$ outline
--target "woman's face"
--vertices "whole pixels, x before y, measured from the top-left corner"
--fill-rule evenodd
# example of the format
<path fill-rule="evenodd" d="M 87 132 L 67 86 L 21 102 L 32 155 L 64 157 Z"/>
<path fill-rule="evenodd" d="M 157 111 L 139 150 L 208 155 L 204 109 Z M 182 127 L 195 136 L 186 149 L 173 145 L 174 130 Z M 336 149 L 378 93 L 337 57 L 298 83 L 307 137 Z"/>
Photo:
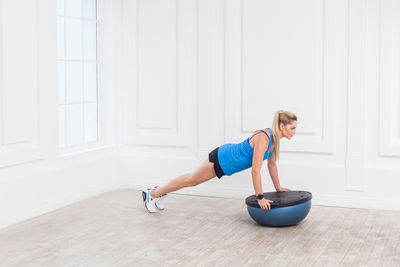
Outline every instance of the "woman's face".
<path fill-rule="evenodd" d="M 297 125 L 297 121 L 296 120 L 292 120 L 290 124 L 284 125 L 282 122 L 280 125 L 281 135 L 282 137 L 286 137 L 287 139 L 291 139 L 296 132 Z"/>

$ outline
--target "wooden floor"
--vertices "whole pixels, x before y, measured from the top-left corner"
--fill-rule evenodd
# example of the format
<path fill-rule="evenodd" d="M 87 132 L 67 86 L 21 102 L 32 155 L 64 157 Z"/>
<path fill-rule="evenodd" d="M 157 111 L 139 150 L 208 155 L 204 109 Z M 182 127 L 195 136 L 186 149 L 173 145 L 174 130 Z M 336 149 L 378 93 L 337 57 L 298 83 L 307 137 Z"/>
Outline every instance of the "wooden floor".
<path fill-rule="evenodd" d="M 149 214 L 144 210 L 140 191 L 126 190 L 117 190 L 89 199 L 7 228 L 0 231 L 0 266 L 152 266 L 223 266 L 314 266 L 400 266 L 400 212 L 337 208 L 313 206 L 307 218 L 297 226 L 282 228 L 271 228 L 258 225 L 248 216 L 244 200 L 200 197 L 172 194 L 168 195 L 166 201 L 167 210 L 154 214 Z"/>

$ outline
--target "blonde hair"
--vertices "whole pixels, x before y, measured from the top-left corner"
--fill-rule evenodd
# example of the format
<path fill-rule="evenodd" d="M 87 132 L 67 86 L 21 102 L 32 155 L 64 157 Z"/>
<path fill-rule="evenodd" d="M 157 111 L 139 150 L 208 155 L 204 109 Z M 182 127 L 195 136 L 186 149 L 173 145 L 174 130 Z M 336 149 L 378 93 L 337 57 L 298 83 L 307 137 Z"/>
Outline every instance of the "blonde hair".
<path fill-rule="evenodd" d="M 275 160 L 279 160 L 280 140 L 281 136 L 280 135 L 280 131 L 279 127 L 281 122 L 285 126 L 289 124 L 293 121 L 297 121 L 297 117 L 294 113 L 287 111 L 280 110 L 275 112 L 272 125 L 272 129 L 273 138 L 275 145 L 275 151 L 274 156 Z"/>

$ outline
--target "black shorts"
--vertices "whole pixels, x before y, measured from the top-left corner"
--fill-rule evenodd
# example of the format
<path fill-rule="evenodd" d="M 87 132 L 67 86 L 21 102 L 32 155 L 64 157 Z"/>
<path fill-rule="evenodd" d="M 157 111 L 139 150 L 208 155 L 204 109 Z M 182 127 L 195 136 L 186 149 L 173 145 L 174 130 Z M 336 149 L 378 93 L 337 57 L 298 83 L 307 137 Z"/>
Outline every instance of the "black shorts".
<path fill-rule="evenodd" d="M 219 163 L 218 156 L 218 149 L 220 148 L 217 148 L 215 149 L 209 153 L 209 161 L 214 163 L 214 169 L 216 174 L 218 178 L 220 178 L 225 175 L 225 174 L 222 169 Z"/>

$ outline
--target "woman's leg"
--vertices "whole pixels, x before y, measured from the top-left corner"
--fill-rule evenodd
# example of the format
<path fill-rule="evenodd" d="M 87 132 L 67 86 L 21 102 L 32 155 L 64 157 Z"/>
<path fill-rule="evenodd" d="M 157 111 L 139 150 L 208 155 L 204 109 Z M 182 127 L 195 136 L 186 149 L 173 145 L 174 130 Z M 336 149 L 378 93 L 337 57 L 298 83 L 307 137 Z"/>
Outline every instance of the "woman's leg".
<path fill-rule="evenodd" d="M 159 197 L 166 194 L 180 189 L 186 187 L 194 186 L 216 177 L 216 174 L 214 168 L 214 163 L 206 159 L 193 173 L 189 174 L 185 174 L 178 177 L 172 180 L 167 184 L 163 186 L 157 188 L 151 191 L 151 197 L 154 198 Z"/>

